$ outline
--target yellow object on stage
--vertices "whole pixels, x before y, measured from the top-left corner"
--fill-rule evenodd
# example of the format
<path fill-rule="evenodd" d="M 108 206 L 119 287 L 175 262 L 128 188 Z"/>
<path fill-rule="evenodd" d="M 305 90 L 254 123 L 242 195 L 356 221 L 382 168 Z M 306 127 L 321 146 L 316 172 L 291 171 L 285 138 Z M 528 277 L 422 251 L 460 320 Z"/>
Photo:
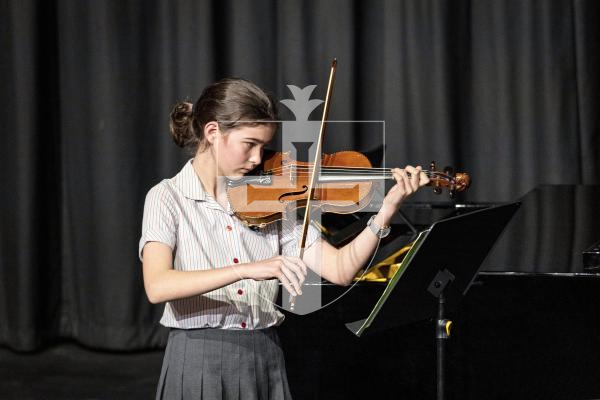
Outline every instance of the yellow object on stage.
<path fill-rule="evenodd" d="M 413 246 L 414 242 L 412 242 L 386 258 L 369 269 L 366 273 L 361 269 L 352 281 L 382 282 L 387 282 L 397 271 L 404 256 Z"/>

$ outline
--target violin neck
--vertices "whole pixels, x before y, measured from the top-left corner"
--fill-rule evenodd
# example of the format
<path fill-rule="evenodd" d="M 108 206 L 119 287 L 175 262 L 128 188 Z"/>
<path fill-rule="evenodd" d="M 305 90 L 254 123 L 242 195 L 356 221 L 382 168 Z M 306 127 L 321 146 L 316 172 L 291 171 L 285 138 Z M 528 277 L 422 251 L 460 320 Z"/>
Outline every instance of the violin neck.
<path fill-rule="evenodd" d="M 346 182 L 361 182 L 378 181 L 390 179 L 393 179 L 393 175 L 390 173 L 380 173 L 366 174 L 362 173 L 358 174 L 351 174 L 351 173 L 342 175 L 340 174 L 331 174 L 321 173 L 318 179 L 318 182 L 323 184 L 327 183 Z"/>
<path fill-rule="evenodd" d="M 326 167 L 321 169 L 318 181 L 320 183 L 353 182 L 360 182 L 379 181 L 383 180 L 394 179 L 391 168 L 379 168 L 375 169 L 371 168 L 358 168 L 354 169 L 350 168 L 328 168 Z M 424 170 L 423 171 L 427 176 L 432 177 L 433 174 L 430 171 Z"/>

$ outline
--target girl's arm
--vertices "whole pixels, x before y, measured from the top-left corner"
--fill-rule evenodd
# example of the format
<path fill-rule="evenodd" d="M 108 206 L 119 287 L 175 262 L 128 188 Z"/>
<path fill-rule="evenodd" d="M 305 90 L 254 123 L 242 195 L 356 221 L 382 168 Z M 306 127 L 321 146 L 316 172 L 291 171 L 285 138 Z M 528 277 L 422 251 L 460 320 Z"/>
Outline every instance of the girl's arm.
<path fill-rule="evenodd" d="M 311 246 L 305 250 L 304 260 L 310 268 L 332 283 L 340 285 L 349 285 L 359 270 L 364 267 L 371 258 L 380 239 L 367 227 L 352 241 L 338 250 L 321 238 L 320 244 L 321 256 L 317 254 L 317 246 Z M 376 216 L 374 221 L 379 227 L 388 226 L 393 216 L 397 211 L 404 199 L 429 182 L 428 178 L 421 171 L 421 167 L 414 168 L 408 165 L 404 170 L 396 169 L 392 170 L 397 183 L 387 194 L 382 207 Z M 411 178 L 408 177 L 405 171 L 411 172 Z"/>
<path fill-rule="evenodd" d="M 352 283 L 353 279 L 361 268 L 367 264 L 371 258 L 379 240 L 367 226 L 354 240 L 338 250 L 322 238 L 319 243 L 321 253 L 319 258 L 316 250 L 318 246 L 312 245 L 305 252 L 304 260 L 309 267 L 328 281 L 338 285 L 346 286 Z M 383 226 L 381 213 L 375 217 L 375 222 L 379 226 Z"/>
<path fill-rule="evenodd" d="M 143 274 L 145 290 L 149 301 L 154 304 L 205 293 L 235 282 L 241 279 L 239 272 L 240 268 L 227 267 L 200 271 L 179 271 L 173 269 L 173 259 L 171 247 L 159 242 L 148 242 L 143 248 Z"/>
<path fill-rule="evenodd" d="M 182 298 L 203 294 L 228 285 L 242 279 L 252 279 L 259 280 L 276 278 L 280 280 L 290 293 L 296 295 L 301 293 L 300 287 L 306 275 L 306 265 L 297 258 L 279 256 L 256 263 L 248 263 L 214 269 L 195 271 L 181 271 L 173 269 L 172 249 L 165 244 L 158 242 L 147 242 L 143 249 L 143 272 L 144 284 L 147 296 L 150 302 L 155 304 Z"/>

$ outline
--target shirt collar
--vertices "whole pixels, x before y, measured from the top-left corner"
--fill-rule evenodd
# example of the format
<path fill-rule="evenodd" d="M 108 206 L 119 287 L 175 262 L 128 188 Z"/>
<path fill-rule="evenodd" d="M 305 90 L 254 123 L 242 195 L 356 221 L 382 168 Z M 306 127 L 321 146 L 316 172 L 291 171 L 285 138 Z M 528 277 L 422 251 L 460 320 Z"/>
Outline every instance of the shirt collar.
<path fill-rule="evenodd" d="M 206 201 L 207 194 L 202 185 L 201 181 L 195 171 L 192 164 L 193 158 L 188 161 L 178 174 L 174 178 L 175 185 L 181 190 L 185 197 L 195 200 Z"/>

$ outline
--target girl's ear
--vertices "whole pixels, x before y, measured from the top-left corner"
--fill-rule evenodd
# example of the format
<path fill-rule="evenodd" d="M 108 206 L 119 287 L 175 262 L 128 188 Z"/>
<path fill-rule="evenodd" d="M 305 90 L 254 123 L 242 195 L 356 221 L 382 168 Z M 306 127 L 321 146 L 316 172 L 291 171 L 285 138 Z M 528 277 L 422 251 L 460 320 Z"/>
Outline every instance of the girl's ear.
<path fill-rule="evenodd" d="M 209 144 L 213 145 L 217 139 L 218 130 L 218 123 L 215 121 L 211 121 L 207 123 L 206 123 L 204 127 L 204 136 Z"/>

